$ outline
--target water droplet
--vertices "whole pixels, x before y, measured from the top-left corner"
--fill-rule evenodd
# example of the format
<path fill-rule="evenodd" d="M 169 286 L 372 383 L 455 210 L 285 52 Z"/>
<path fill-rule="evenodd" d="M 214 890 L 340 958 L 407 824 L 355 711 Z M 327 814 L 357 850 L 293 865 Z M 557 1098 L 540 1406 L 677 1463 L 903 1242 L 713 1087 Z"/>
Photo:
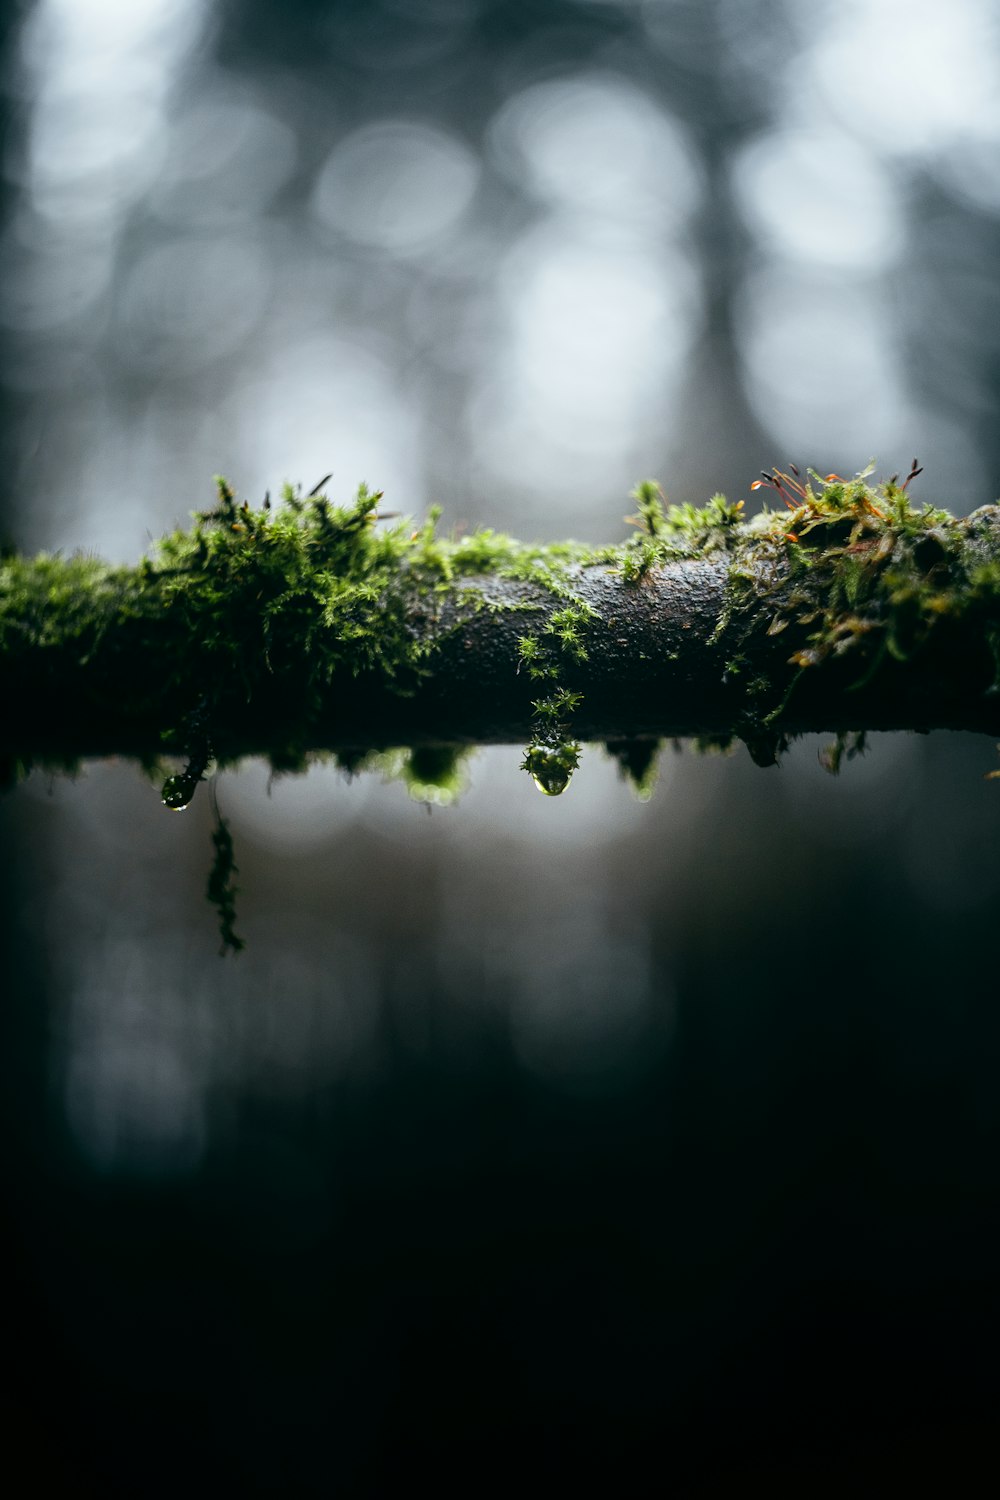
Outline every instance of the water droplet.
<path fill-rule="evenodd" d="M 535 785 L 545 796 L 559 796 L 570 783 L 574 768 L 566 763 L 566 757 L 558 751 L 536 751 L 531 757 L 530 771 Z"/>
<path fill-rule="evenodd" d="M 558 741 L 550 740 L 529 744 L 520 768 L 528 771 L 539 790 L 546 796 L 558 796 L 566 789 L 579 763 L 581 746 L 573 741 Z"/>
<path fill-rule="evenodd" d="M 198 778 L 181 774 L 168 777 L 163 785 L 161 794 L 164 805 L 172 810 L 181 811 L 186 809 L 193 797 L 198 784 Z"/>
<path fill-rule="evenodd" d="M 535 774 L 532 779 L 537 788 L 546 796 L 557 796 L 562 794 L 571 779 L 570 774 L 563 772 L 549 773 Z"/>

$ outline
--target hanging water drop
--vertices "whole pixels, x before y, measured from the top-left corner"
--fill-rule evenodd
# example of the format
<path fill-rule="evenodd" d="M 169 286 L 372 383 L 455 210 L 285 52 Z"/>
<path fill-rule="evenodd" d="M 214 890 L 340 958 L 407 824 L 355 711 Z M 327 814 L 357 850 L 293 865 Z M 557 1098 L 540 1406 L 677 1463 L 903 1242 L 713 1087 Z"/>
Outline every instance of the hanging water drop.
<path fill-rule="evenodd" d="M 537 788 L 546 796 L 558 796 L 565 791 L 579 762 L 579 746 L 571 742 L 563 742 L 556 745 L 535 744 L 528 747 L 522 766 L 531 776 Z"/>
<path fill-rule="evenodd" d="M 161 795 L 164 805 L 175 811 L 183 811 L 190 803 L 200 782 L 215 775 L 217 767 L 205 730 L 205 700 L 191 717 L 189 733 L 189 747 L 190 757 L 183 771 L 167 778 L 163 784 Z"/>
<path fill-rule="evenodd" d="M 172 810 L 179 811 L 185 810 L 192 800 L 200 778 L 185 774 L 179 774 L 168 777 L 164 782 L 161 793 L 163 804 Z"/>
<path fill-rule="evenodd" d="M 571 774 L 562 769 L 553 768 L 544 770 L 534 773 L 532 778 L 537 788 L 546 796 L 560 796 L 571 780 Z"/>

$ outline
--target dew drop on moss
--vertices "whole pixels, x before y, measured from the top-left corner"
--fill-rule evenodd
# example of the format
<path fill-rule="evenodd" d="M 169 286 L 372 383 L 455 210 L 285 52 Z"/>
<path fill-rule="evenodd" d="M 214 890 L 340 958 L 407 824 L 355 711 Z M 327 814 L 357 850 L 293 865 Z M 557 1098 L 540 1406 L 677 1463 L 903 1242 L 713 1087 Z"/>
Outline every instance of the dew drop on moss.
<path fill-rule="evenodd" d="M 546 796 L 557 796 L 562 794 L 571 779 L 570 774 L 563 772 L 536 774 L 532 778 L 537 788 Z"/>
<path fill-rule="evenodd" d="M 538 789 L 546 796 L 558 796 L 566 789 L 579 762 L 579 746 L 573 742 L 564 742 L 557 744 L 533 744 L 528 747 L 521 768 L 528 771 Z"/>
<path fill-rule="evenodd" d="M 182 811 L 186 809 L 193 797 L 198 784 L 198 778 L 179 774 L 168 777 L 164 782 L 161 793 L 163 804 L 173 811 Z"/>
<path fill-rule="evenodd" d="M 557 753 L 536 755 L 531 771 L 533 781 L 537 788 L 546 796 L 557 796 L 562 794 L 572 779 L 572 770 Z"/>

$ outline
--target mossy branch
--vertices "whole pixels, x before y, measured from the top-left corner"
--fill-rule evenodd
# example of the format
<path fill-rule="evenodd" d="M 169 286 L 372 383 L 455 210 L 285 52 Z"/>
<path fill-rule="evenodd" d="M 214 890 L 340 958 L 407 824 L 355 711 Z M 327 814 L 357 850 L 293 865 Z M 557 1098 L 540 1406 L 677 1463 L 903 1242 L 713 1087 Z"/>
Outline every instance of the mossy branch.
<path fill-rule="evenodd" d="M 630 742 L 664 736 L 745 740 L 756 760 L 769 764 L 787 737 L 810 731 L 960 728 L 1000 735 L 1000 506 L 986 506 L 965 520 L 911 501 L 906 482 L 792 476 L 764 476 L 781 507 L 751 519 L 717 495 L 704 508 L 664 506 L 656 485 L 639 486 L 633 539 L 599 549 L 568 543 L 528 546 L 489 531 L 452 539 L 437 537 L 435 513 L 425 525 L 384 525 L 366 488 L 345 508 L 286 488 L 281 505 L 253 509 L 220 480 L 218 506 L 166 538 L 136 567 L 112 567 L 90 557 L 8 557 L 0 566 L 0 751 L 9 778 L 32 763 L 65 764 L 93 755 L 185 756 L 192 791 L 211 751 L 223 763 L 258 753 L 282 769 L 300 765 L 313 750 L 335 751 L 348 767 L 379 747 L 530 741 L 526 767 L 566 783 L 578 740 Z"/>

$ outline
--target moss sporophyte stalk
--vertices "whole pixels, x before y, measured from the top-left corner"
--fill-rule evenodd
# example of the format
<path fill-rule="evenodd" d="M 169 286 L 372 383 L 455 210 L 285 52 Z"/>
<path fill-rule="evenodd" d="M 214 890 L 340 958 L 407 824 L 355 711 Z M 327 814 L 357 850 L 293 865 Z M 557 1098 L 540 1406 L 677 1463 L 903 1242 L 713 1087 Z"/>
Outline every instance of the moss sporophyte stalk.
<path fill-rule="evenodd" d="M 560 795 L 577 769 L 582 741 L 603 741 L 639 794 L 649 796 L 663 737 L 687 737 L 708 748 L 743 741 L 759 764 L 773 764 L 791 737 L 812 730 L 831 730 L 830 770 L 860 750 L 865 729 L 960 727 L 1000 734 L 1000 507 L 989 505 L 963 519 L 911 498 L 917 463 L 904 478 L 872 482 L 873 465 L 852 477 L 773 470 L 751 487 L 777 500 L 748 519 L 744 505 L 716 494 L 704 506 L 670 505 L 653 481 L 636 487 L 630 539 L 597 548 L 572 542 L 525 544 L 492 530 L 442 537 L 436 508 L 418 525 L 380 511 L 382 495 L 363 486 L 346 506 L 286 485 L 278 504 L 253 507 L 220 478 L 215 505 L 161 540 L 138 566 L 113 568 L 93 557 L 7 557 L 0 562 L 0 689 L 9 712 L 0 732 L 0 771 L 8 784 L 35 766 L 68 767 L 87 755 L 132 754 L 149 766 L 166 756 L 178 758 L 161 791 L 173 811 L 187 807 L 212 767 L 263 754 L 276 771 L 303 770 L 318 754 L 333 754 L 348 773 L 371 770 L 400 779 L 427 806 L 452 802 L 464 784 L 466 755 L 475 743 L 527 740 L 521 764 L 546 796 Z M 211 891 L 227 945 L 233 947 L 233 845 L 218 814 Z"/>

